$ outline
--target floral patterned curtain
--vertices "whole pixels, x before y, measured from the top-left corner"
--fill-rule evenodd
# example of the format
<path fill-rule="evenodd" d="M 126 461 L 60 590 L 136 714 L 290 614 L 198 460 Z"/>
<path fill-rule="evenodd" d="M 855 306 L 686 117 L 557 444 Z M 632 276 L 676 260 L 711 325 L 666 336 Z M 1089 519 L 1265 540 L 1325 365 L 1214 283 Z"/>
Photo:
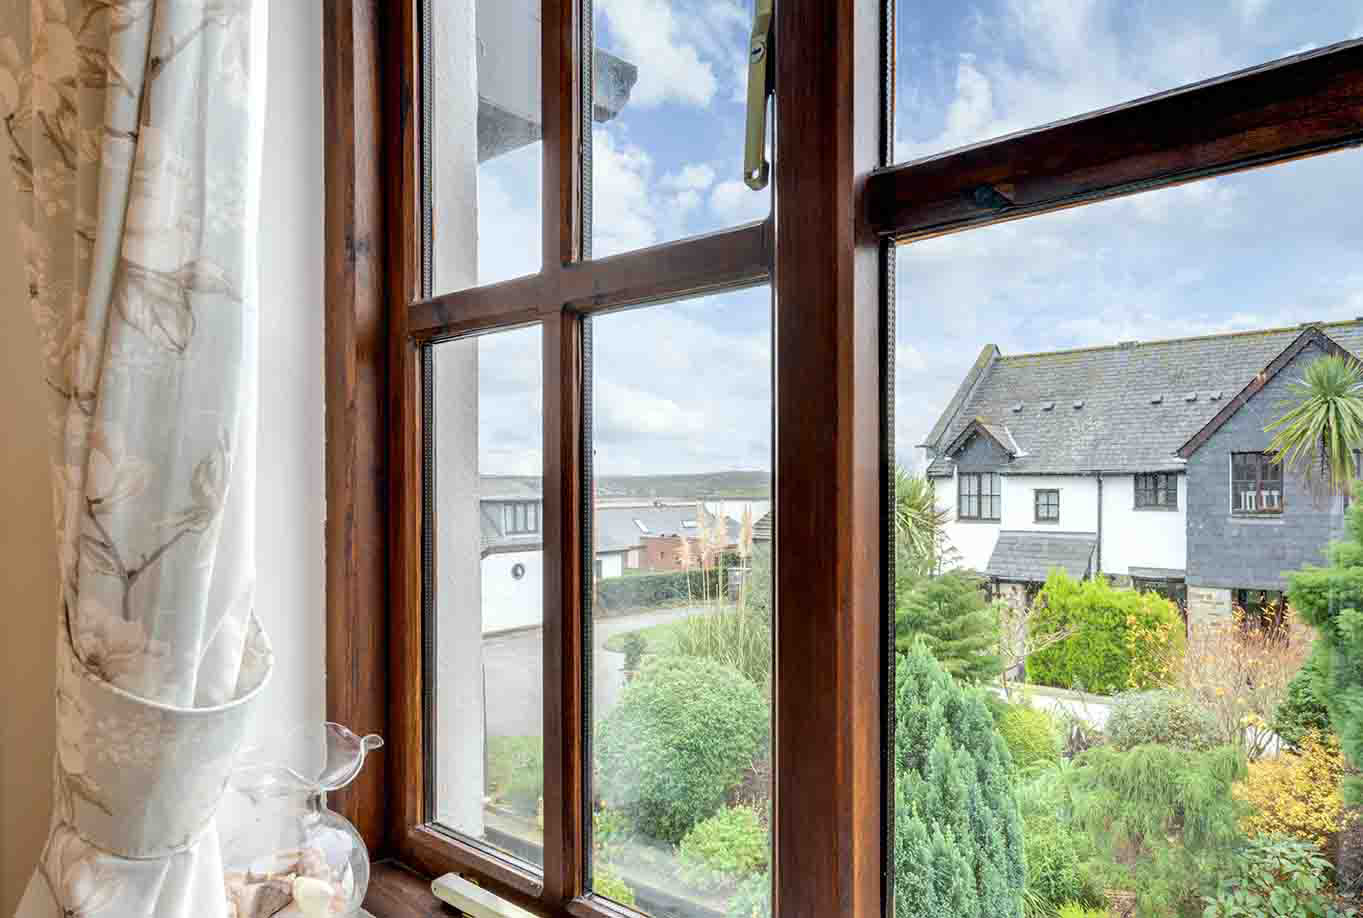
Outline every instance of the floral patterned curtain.
<path fill-rule="evenodd" d="M 21 918 L 119 916 L 219 918 L 228 914 L 214 817 L 241 739 L 248 710 L 270 672 L 270 651 L 253 613 L 254 445 L 257 392 L 257 314 L 254 247 L 264 111 L 265 0 L 0 0 L 0 144 L 19 192 L 17 221 L 27 269 L 28 304 L 40 332 L 48 390 L 56 548 L 60 572 L 52 609 L 58 616 L 57 748 L 52 832 L 19 910 Z"/>

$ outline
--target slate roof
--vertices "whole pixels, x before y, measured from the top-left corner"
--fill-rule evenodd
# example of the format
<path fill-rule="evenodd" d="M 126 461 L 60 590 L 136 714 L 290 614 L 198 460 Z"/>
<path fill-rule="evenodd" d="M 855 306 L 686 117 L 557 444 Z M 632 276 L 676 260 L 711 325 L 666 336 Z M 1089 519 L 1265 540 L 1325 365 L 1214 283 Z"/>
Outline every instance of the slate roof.
<path fill-rule="evenodd" d="M 1044 582 L 1052 570 L 1059 568 L 1076 580 L 1088 578 L 1097 541 L 1095 533 L 1075 533 L 1020 531 L 1001 531 L 986 570 L 988 576 L 1012 581 Z"/>
<path fill-rule="evenodd" d="M 1015 474 L 1043 473 L 1173 471 L 1185 467 L 1174 454 L 1305 330 L 1307 326 L 1292 327 L 1014 356 L 999 355 L 991 346 L 983 351 L 924 446 L 941 452 L 975 420 L 1005 429 L 1022 452 L 1003 471 Z M 1354 354 L 1363 354 L 1363 320 L 1315 324 L 1324 334 Z M 929 465 L 929 475 L 951 475 L 951 463 L 940 456 Z"/>
<path fill-rule="evenodd" d="M 753 526 L 753 542 L 771 542 L 773 535 L 774 511 L 773 509 L 762 516 Z"/>
<path fill-rule="evenodd" d="M 593 523 L 596 531 L 595 552 L 617 552 L 640 546 L 644 537 L 666 537 L 682 535 L 694 540 L 700 532 L 696 505 L 655 507 L 640 506 L 626 507 L 596 507 Z M 737 544 L 740 524 L 725 516 L 725 523 L 731 544 Z"/>

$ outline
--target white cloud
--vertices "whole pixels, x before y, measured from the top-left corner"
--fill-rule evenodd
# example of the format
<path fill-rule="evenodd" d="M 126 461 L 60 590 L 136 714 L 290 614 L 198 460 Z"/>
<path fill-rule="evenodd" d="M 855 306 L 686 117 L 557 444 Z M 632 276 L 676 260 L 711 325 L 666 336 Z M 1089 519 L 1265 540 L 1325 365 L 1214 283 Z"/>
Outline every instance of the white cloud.
<path fill-rule="evenodd" d="M 631 94 L 630 107 L 649 108 L 668 102 L 704 107 L 709 104 L 717 92 L 718 82 L 713 66 L 702 58 L 697 46 L 682 37 L 692 33 L 690 27 L 679 22 L 670 4 L 664 0 L 597 0 L 595 8 L 605 16 L 617 51 L 622 57 L 638 66 L 638 80 Z"/>
<path fill-rule="evenodd" d="M 703 191 L 707 189 L 714 183 L 716 176 L 715 170 L 710 165 L 693 163 L 685 165 L 679 172 L 666 174 L 661 181 L 662 187 L 674 190 L 686 190 Z"/>
<path fill-rule="evenodd" d="M 598 257 L 648 246 L 658 240 L 657 208 L 650 192 L 653 165 L 651 157 L 644 150 L 632 145 L 618 143 L 609 130 L 597 129 L 593 133 L 592 168 L 593 194 L 593 254 Z"/>
<path fill-rule="evenodd" d="M 1271 0 L 1236 0 L 1242 22 L 1247 25 L 1252 24 L 1256 21 L 1268 6 Z"/>
<path fill-rule="evenodd" d="M 746 222 L 764 219 L 770 212 L 770 194 L 766 191 L 755 191 L 749 188 L 740 180 L 728 180 L 715 185 L 710 195 L 710 207 L 725 225 L 736 225 Z"/>

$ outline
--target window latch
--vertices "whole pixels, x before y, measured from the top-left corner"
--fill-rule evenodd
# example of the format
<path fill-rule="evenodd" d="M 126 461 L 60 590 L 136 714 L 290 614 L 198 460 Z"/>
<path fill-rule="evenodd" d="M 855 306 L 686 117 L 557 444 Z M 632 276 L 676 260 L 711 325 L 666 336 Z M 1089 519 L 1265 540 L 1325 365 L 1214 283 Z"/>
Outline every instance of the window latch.
<path fill-rule="evenodd" d="M 771 165 L 766 157 L 766 127 L 769 100 L 774 88 L 774 67 L 773 0 L 756 0 L 753 27 L 749 51 L 748 89 L 744 181 L 752 190 L 762 190 L 768 186 Z"/>

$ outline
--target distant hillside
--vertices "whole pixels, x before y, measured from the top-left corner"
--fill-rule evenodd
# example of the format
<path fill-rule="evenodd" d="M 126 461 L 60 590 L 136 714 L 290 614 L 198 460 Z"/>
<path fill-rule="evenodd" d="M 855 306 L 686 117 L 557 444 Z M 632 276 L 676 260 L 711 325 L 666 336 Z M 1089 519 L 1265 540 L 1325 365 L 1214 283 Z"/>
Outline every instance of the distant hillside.
<path fill-rule="evenodd" d="M 722 471 L 709 473 L 627 476 L 602 476 L 597 481 L 597 493 L 599 498 L 659 498 L 704 499 L 739 498 L 769 499 L 771 495 L 771 477 L 769 473 L 757 471 Z M 539 493 L 541 486 L 540 478 L 532 476 L 483 476 L 483 494 L 505 496 L 521 491 Z"/>
<path fill-rule="evenodd" d="M 598 497 L 740 498 L 769 498 L 771 493 L 771 477 L 769 473 L 758 471 L 724 471 L 711 473 L 634 476 L 602 476 L 597 480 Z"/>

